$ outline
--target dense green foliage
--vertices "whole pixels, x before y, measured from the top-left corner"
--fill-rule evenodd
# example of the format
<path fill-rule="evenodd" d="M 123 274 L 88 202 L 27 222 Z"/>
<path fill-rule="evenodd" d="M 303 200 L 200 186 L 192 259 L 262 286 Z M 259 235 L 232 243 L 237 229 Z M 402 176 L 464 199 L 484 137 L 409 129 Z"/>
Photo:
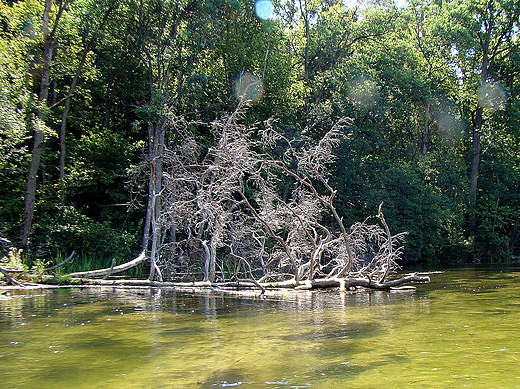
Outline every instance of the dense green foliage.
<path fill-rule="evenodd" d="M 350 8 L 339 0 L 274 1 L 276 14 L 267 20 L 255 16 L 253 0 L 64 0 L 51 2 L 49 43 L 53 46 L 48 96 L 44 102 L 37 99 L 42 83 L 44 2 L 35 0 L 0 0 L 0 237 L 12 243 L 2 243 L 2 252 L 18 244 L 23 217 L 24 195 L 35 131 L 46 135 L 38 171 L 35 212 L 25 253 L 30 261 L 40 257 L 52 264 L 76 250 L 82 260 L 75 263 L 79 268 L 109 266 L 112 258 L 122 261 L 140 251 L 148 203 L 149 167 L 160 146 L 180 144 L 177 131 L 169 126 L 163 134 L 166 118 L 185 117 L 200 150 L 209 148 L 217 139 L 206 124 L 235 110 L 238 97 L 252 91 L 240 91 L 239 75 L 262 81 L 242 119 L 246 124 L 277 118 L 274 125 L 287 136 L 319 139 L 338 119 L 351 118 L 348 135 L 340 146 L 330 182 L 339 190 L 335 200 L 344 219 L 351 224 L 375 213 L 379 204 L 384 201 L 386 218 L 394 232 L 408 231 L 405 256 L 406 261 L 452 263 L 509 261 L 520 255 L 520 2 L 515 0 L 444 1 L 414 0 L 400 7 L 385 0 Z M 280 184 L 280 196 L 288 189 Z"/>

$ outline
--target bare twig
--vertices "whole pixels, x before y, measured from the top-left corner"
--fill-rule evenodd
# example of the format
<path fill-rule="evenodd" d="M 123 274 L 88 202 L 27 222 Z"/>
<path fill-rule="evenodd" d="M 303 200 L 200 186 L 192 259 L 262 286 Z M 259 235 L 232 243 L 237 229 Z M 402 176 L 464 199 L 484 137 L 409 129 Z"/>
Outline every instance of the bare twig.
<path fill-rule="evenodd" d="M 102 279 L 103 279 L 103 280 L 108 278 L 112 273 L 113 275 L 113 271 L 115 264 L 115 258 L 113 258 L 111 262 L 111 266 L 105 275 L 104 275 Z"/>
<path fill-rule="evenodd" d="M 55 265 L 44 269 L 44 271 L 50 271 L 55 269 L 67 263 L 71 263 L 72 262 L 71 260 L 75 254 L 75 251 L 71 251 L 73 252 L 63 261 Z"/>

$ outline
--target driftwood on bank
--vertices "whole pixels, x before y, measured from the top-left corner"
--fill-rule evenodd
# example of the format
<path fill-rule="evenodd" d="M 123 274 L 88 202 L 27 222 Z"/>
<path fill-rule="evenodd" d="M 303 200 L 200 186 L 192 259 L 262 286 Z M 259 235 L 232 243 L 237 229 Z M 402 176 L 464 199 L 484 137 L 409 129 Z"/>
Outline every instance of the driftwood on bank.
<path fill-rule="evenodd" d="M 426 283 L 430 282 L 430 277 L 418 275 L 414 273 L 404 276 L 400 278 L 384 282 L 380 282 L 363 278 L 344 278 L 346 279 L 330 278 L 318 279 L 306 281 L 299 281 L 291 280 L 282 282 L 262 283 L 249 279 L 243 279 L 238 281 L 213 283 L 207 281 L 191 282 L 163 282 L 148 280 L 119 280 L 97 279 L 84 279 L 82 284 L 89 285 L 118 286 L 143 286 L 184 288 L 205 289 L 210 288 L 216 290 L 239 290 L 256 288 L 260 289 L 262 295 L 268 290 L 284 289 L 309 290 L 332 288 L 338 288 L 341 290 L 358 287 L 375 290 L 391 290 L 410 283 Z"/>
<path fill-rule="evenodd" d="M 420 276 L 416 274 L 410 274 L 397 279 L 381 282 L 365 278 L 350 278 L 342 279 L 338 278 L 330 279 L 316 279 L 300 283 L 296 288 L 308 290 L 338 287 L 342 290 L 355 287 L 361 287 L 376 290 L 388 290 L 411 282 L 424 283 L 430 282 L 430 278 L 427 276 Z"/>
<path fill-rule="evenodd" d="M 128 270 L 138 265 L 148 259 L 144 250 L 143 250 L 138 257 L 128 262 L 115 266 L 113 261 L 110 268 L 88 271 L 82 272 L 78 272 L 67 274 L 71 277 L 88 278 L 102 278 L 107 276 L 113 274 Z"/>

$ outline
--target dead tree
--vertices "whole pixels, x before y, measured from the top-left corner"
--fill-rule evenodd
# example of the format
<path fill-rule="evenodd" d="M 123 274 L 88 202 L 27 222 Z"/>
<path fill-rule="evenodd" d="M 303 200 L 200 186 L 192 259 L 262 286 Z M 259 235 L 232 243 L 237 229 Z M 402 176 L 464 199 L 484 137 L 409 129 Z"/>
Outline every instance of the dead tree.
<path fill-rule="evenodd" d="M 335 208 L 336 191 L 329 182 L 329 166 L 335 162 L 334 148 L 347 137 L 348 121 L 340 122 L 324 135 L 319 142 L 303 139 L 289 140 L 276 131 L 272 120 L 249 127 L 241 124 L 243 110 L 239 107 L 233 114 L 210 123 L 188 123 L 182 118 L 169 118 L 168 128 L 175 130 L 177 143 L 166 144 L 158 156 L 162 163 L 160 185 L 155 188 L 157 211 L 154 215 L 155 231 L 153 258 L 147 257 L 144 252 L 132 262 L 96 272 L 89 272 L 88 276 L 104 277 L 129 265 L 134 265 L 148 259 L 168 281 L 189 281 L 199 285 L 217 284 L 221 287 L 247 285 L 264 289 L 273 286 L 307 289 L 334 287 L 345 289 L 358 286 L 375 289 L 387 289 L 409 282 L 427 282 L 427 277 L 412 275 L 389 281 L 401 254 L 403 234 L 392 235 L 380 205 L 377 215 L 347 227 Z M 194 126 L 208 126 L 216 140 L 212 147 L 203 147 L 197 143 L 190 129 Z M 280 183 L 293 189 L 281 197 Z M 285 151 L 277 157 L 271 152 L 274 148 Z"/>
<path fill-rule="evenodd" d="M 287 139 L 276 131 L 271 120 L 248 128 L 240 123 L 241 113 L 239 109 L 230 115 L 208 125 L 217 140 L 214 146 L 207 149 L 200 147 L 188 131 L 188 123 L 178 128 L 180 143 L 166 148 L 163 156 L 164 166 L 164 185 L 161 190 L 161 214 L 158 219 L 162 231 L 175 231 L 158 249 L 157 265 L 167 279 L 215 282 L 247 280 L 251 283 L 270 282 L 309 282 L 313 285 L 360 285 L 373 288 L 383 288 L 394 283 L 387 280 L 396 267 L 403 248 L 399 246 L 404 234 L 392 236 L 380 205 L 377 216 L 347 227 L 338 213 L 334 201 L 336 192 L 329 182 L 329 166 L 335 162 L 334 148 L 347 137 L 348 121 L 340 121 L 317 143 L 302 139 L 296 141 Z M 279 182 L 292 183 L 293 189 L 286 199 L 279 195 Z M 286 153 L 276 158 L 268 152 L 275 145 L 284 149 Z M 417 278 L 408 278 L 402 282 L 417 281 Z"/>
<path fill-rule="evenodd" d="M 163 249 L 182 258 L 181 264 L 176 264 L 174 257 L 162 258 L 161 263 L 170 273 L 176 268 L 185 268 L 191 261 L 199 262 L 198 270 L 203 276 L 204 281 L 215 282 L 217 267 L 222 267 L 223 263 L 217 263 L 217 252 L 234 240 L 230 233 L 240 224 L 246 223 L 241 206 L 242 201 L 236 197 L 245 173 L 253 169 L 256 163 L 249 148 L 246 137 L 239 134 L 248 130 L 237 123 L 235 117 L 231 117 L 211 123 L 210 128 L 219 140 L 216 146 L 207 150 L 204 154 L 198 152 L 199 147 L 189 133 L 184 133 L 179 137 L 185 140 L 177 147 L 166 152 L 164 158 L 165 164 L 164 175 L 163 212 L 161 220 L 166 228 L 176 227 L 178 240 L 164 244 Z"/>

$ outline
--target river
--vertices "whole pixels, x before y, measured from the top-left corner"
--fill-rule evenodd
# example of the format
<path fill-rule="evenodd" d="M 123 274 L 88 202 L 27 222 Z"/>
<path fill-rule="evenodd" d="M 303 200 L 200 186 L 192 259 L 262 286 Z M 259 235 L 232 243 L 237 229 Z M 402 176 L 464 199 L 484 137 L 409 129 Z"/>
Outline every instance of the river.
<path fill-rule="evenodd" d="M 454 269 L 432 275 L 432 283 L 419 285 L 415 292 L 358 292 L 354 293 L 322 292 L 305 292 L 261 299 L 205 295 L 186 295 L 167 289 L 72 288 L 22 291 L 17 290 L 0 298 L 0 386 L 4 389 L 64 388 L 68 389 L 95 388 L 217 388 L 221 387 L 258 388 L 511 388 L 520 387 L 520 268 Z"/>

